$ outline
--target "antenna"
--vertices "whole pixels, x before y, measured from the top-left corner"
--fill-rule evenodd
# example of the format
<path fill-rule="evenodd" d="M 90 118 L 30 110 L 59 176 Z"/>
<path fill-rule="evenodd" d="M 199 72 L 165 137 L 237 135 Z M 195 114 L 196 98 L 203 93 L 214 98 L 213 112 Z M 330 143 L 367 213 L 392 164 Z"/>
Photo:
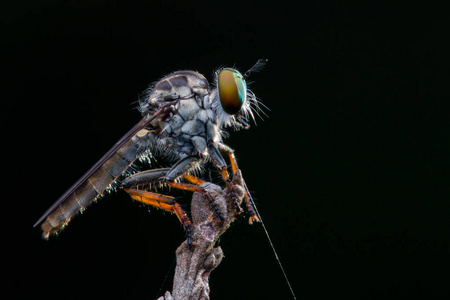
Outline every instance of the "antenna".
<path fill-rule="evenodd" d="M 245 72 L 243 76 L 245 78 L 249 77 L 251 73 L 258 72 L 262 70 L 268 61 L 268 59 L 259 59 L 255 64 L 255 65 L 250 68 L 250 69 Z"/>

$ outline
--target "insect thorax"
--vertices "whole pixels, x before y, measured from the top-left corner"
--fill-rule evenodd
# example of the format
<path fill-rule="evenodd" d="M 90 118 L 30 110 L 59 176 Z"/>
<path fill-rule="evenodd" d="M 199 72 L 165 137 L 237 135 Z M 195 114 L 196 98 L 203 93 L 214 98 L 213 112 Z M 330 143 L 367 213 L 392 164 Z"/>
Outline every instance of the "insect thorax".
<path fill-rule="evenodd" d="M 150 87 L 140 105 L 143 115 L 152 114 L 165 105 L 167 106 L 165 114 L 151 123 L 154 129 L 156 135 L 157 149 L 166 151 L 170 150 L 177 156 L 182 157 L 188 155 L 196 155 L 207 156 L 207 142 L 219 143 L 222 139 L 221 132 L 217 123 L 217 116 L 211 105 L 209 85 L 204 76 L 194 71 L 177 71 L 163 78 L 154 85 Z"/>

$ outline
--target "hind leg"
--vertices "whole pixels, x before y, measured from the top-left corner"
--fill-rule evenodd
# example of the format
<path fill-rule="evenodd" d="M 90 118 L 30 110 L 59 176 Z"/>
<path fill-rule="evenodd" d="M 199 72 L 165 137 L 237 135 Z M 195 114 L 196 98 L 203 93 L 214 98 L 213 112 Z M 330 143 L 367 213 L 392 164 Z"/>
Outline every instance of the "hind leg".
<path fill-rule="evenodd" d="M 184 227 L 186 231 L 189 245 L 192 243 L 191 236 L 191 228 L 192 224 L 186 213 L 176 201 L 174 197 L 167 195 L 146 191 L 137 189 L 137 185 L 151 184 L 153 182 L 161 180 L 161 176 L 165 176 L 170 169 L 157 169 L 137 173 L 124 180 L 122 184 L 123 189 L 135 200 L 176 214 L 176 215 Z"/>

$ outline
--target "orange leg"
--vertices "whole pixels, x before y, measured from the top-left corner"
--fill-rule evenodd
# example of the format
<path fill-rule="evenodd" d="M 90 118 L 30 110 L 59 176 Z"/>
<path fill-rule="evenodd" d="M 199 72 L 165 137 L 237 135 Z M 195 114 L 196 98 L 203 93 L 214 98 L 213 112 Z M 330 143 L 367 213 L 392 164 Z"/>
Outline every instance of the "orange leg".
<path fill-rule="evenodd" d="M 184 177 L 184 178 L 192 183 L 196 185 L 201 185 L 207 181 L 205 181 L 200 179 L 194 176 L 189 174 L 186 174 L 182 176 Z"/>
<path fill-rule="evenodd" d="M 246 204 L 247 210 L 250 216 L 249 219 L 249 223 L 253 225 L 253 222 L 260 222 L 260 220 L 256 214 L 256 213 L 253 207 L 252 201 L 250 200 L 251 196 L 249 192 L 246 184 L 244 179 L 243 179 L 246 192 L 244 198 L 244 200 Z M 221 145 L 221 150 L 223 150 L 228 156 L 230 160 L 233 173 L 234 174 L 239 169 L 238 166 L 236 158 L 234 154 L 234 150 L 233 150 L 227 146 L 223 145 Z"/>
<path fill-rule="evenodd" d="M 219 209 L 216 204 L 211 194 L 202 187 L 198 185 L 204 183 L 204 181 L 199 179 L 194 176 L 190 175 L 184 175 L 184 178 L 188 179 L 190 181 L 196 183 L 194 184 L 182 183 L 178 183 L 173 180 L 168 180 L 167 183 L 170 186 L 177 189 L 189 191 L 194 192 L 201 192 L 207 197 L 211 204 L 213 208 L 221 220 L 225 220 L 225 218 L 223 214 Z"/>
<path fill-rule="evenodd" d="M 188 243 L 191 244 L 191 227 L 192 223 L 186 213 L 179 205 L 174 199 L 174 197 L 136 189 L 134 188 L 123 188 L 133 199 L 143 203 L 157 207 L 176 214 L 178 218 L 183 225 L 187 233 L 188 239 Z"/>
<path fill-rule="evenodd" d="M 187 174 L 183 175 L 183 177 L 187 180 L 193 183 L 193 184 L 200 185 L 206 182 L 206 181 L 200 179 L 194 176 Z M 240 214 L 242 211 L 242 209 L 239 204 L 237 199 L 233 196 L 233 193 L 231 193 L 231 197 L 235 205 L 236 209 L 236 216 Z M 212 202 L 212 204 L 215 210 L 216 210 L 214 202 Z M 221 213 L 217 212 L 219 215 L 220 217 L 220 214 Z M 227 182 L 227 185 L 229 185 L 229 182 Z"/>

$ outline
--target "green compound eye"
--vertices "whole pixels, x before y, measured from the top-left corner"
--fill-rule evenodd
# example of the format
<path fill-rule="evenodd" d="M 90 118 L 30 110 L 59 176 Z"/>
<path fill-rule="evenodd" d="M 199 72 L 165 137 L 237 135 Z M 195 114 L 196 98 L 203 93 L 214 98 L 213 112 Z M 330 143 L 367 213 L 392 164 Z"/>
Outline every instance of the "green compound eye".
<path fill-rule="evenodd" d="M 236 70 L 228 68 L 224 68 L 219 74 L 218 80 L 218 84 L 219 96 L 222 108 L 227 113 L 231 115 L 237 114 L 240 110 L 243 104 L 246 100 L 246 83 L 241 73 Z"/>

